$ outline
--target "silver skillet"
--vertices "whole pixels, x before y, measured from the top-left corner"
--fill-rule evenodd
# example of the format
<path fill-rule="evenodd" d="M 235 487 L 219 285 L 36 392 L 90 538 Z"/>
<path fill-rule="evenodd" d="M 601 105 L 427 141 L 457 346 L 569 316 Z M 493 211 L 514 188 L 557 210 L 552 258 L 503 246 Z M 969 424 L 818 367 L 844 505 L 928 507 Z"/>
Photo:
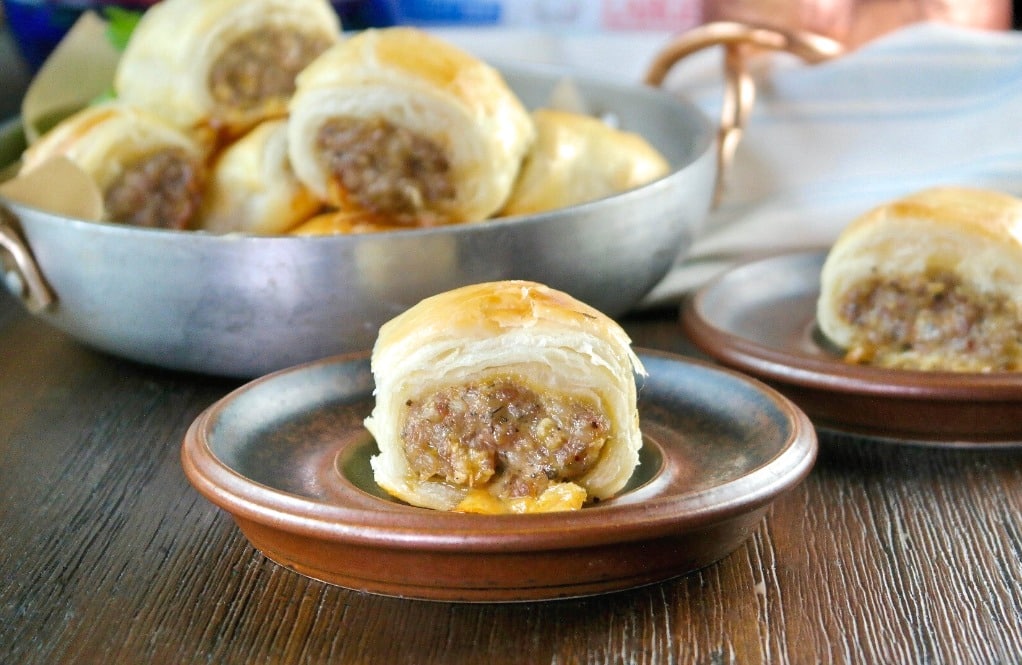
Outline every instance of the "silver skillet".
<path fill-rule="evenodd" d="M 660 180 L 621 195 L 548 213 L 442 228 L 332 237 L 249 237 L 147 229 L 64 218 L 0 198 L 0 255 L 8 287 L 36 315 L 88 345 L 131 360 L 172 369 L 246 378 L 330 355 L 370 349 L 382 323 L 428 295 L 469 283 L 511 278 L 536 280 L 567 292 L 615 317 L 627 312 L 664 276 L 678 256 L 686 253 L 708 212 L 715 180 L 714 127 L 697 108 L 655 87 L 621 85 L 572 77 L 572 81 L 592 111 L 613 116 L 622 128 L 641 133 L 670 160 L 673 172 Z M 500 67 L 508 82 L 529 108 L 544 104 L 566 74 L 553 68 Z M 16 163 L 24 144 L 19 125 L 11 123 L 0 133 L 0 166 Z"/>

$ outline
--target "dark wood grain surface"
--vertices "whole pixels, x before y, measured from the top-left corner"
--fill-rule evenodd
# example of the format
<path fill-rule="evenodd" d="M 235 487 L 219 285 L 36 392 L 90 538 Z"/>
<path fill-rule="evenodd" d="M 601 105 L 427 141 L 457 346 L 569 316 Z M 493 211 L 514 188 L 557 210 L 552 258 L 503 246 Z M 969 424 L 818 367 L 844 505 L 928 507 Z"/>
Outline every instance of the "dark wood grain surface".
<path fill-rule="evenodd" d="M 412 601 L 361 594 L 309 580 L 268 561 L 248 544 L 229 517 L 197 494 L 183 475 L 178 455 L 184 431 L 197 414 L 240 382 L 178 373 L 137 365 L 91 350 L 27 314 L 13 296 L 0 292 L 0 663 L 89 663 L 932 663 L 1022 663 L 1022 454 L 1010 451 L 934 450 L 824 437 L 819 461 L 805 483 L 776 502 L 750 540 L 725 559 L 685 578 L 604 596 L 540 603 L 466 605 Z M 690 353 L 670 312 L 626 321 L 637 345 Z"/>

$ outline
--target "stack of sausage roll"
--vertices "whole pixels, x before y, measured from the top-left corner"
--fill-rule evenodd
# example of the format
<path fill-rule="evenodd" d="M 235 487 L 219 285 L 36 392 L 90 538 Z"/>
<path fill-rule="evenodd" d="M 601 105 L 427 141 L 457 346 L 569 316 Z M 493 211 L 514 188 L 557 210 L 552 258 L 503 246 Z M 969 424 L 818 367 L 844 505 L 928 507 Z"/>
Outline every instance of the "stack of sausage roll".
<path fill-rule="evenodd" d="M 144 13 L 123 54 L 114 81 L 115 98 L 73 114 L 27 149 L 23 159 L 23 174 L 58 155 L 69 159 L 91 176 L 104 197 L 106 221 L 143 226 L 222 233 L 275 234 L 337 234 L 477 222 L 499 216 L 535 213 L 593 200 L 655 180 L 670 171 L 666 160 L 640 137 L 581 114 L 540 110 L 530 113 L 494 68 L 440 39 L 414 28 L 397 27 L 345 34 L 328 0 L 164 0 Z"/>

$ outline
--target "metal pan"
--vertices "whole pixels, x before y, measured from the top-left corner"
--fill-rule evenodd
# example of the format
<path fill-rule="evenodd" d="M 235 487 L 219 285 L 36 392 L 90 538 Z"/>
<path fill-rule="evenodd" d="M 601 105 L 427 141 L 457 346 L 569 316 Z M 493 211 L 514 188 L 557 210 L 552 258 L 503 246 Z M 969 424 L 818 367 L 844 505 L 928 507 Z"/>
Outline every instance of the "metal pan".
<path fill-rule="evenodd" d="M 714 127 L 696 107 L 654 87 L 621 85 L 571 77 L 593 112 L 612 115 L 622 127 L 642 134 L 670 160 L 673 172 L 652 184 L 613 197 L 547 213 L 458 226 L 363 235 L 322 237 L 247 237 L 148 229 L 70 219 L 0 199 L 0 252 L 9 288 L 38 316 L 90 346 L 140 362 L 173 369 L 237 377 L 251 377 L 329 355 L 370 349 L 381 324 L 426 296 L 469 283 L 510 278 L 533 279 L 567 292 L 615 317 L 629 310 L 665 275 L 677 257 L 687 251 L 710 209 L 715 173 Z M 542 106 L 565 76 L 563 71 L 543 68 L 500 67 L 510 85 L 528 107 Z M 0 165 L 15 163 L 24 145 L 19 125 L 9 125 L 0 137 Z"/>

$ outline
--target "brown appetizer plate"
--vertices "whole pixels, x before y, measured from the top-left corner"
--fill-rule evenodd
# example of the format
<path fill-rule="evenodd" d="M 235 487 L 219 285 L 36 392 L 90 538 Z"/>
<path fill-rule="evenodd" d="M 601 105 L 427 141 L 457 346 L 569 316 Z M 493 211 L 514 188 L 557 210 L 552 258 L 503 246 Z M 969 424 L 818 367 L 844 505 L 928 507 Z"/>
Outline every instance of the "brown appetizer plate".
<path fill-rule="evenodd" d="M 819 429 L 864 436 L 881 441 L 949 447 L 1022 447 L 1022 373 L 955 373 L 884 369 L 845 363 L 839 350 L 830 345 L 816 326 L 815 312 L 821 268 L 826 257 L 825 250 L 764 257 L 735 267 L 704 286 L 685 302 L 680 313 L 683 329 L 696 347 L 721 363 L 767 382 L 804 409 Z"/>
<path fill-rule="evenodd" d="M 617 497 L 576 511 L 526 515 L 476 515 L 415 508 L 391 498 L 375 485 L 369 461 L 377 446 L 361 423 L 373 407 L 373 381 L 367 355 L 339 356 L 277 372 L 246 384 L 208 408 L 192 424 L 181 447 L 185 474 L 202 495 L 231 514 L 248 540 L 269 559 L 305 575 L 351 589 L 392 596 L 446 601 L 481 602 L 529 601 L 590 595 L 654 583 L 704 568 L 735 550 L 753 533 L 773 500 L 799 484 L 816 461 L 817 435 L 803 412 L 776 391 L 736 372 L 658 352 L 639 351 L 649 375 L 641 380 L 639 402 L 644 441 L 640 463 L 629 485 Z"/>

